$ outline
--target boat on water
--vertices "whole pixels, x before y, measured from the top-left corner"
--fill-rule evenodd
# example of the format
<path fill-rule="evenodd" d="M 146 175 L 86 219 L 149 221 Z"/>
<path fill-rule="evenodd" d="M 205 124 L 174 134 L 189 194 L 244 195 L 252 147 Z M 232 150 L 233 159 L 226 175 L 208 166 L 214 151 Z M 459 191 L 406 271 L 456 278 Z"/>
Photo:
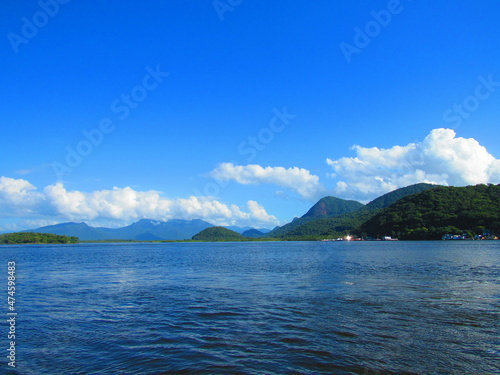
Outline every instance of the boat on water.
<path fill-rule="evenodd" d="M 384 241 L 398 241 L 398 239 L 397 238 L 393 238 L 390 236 L 385 236 L 381 239 Z"/>

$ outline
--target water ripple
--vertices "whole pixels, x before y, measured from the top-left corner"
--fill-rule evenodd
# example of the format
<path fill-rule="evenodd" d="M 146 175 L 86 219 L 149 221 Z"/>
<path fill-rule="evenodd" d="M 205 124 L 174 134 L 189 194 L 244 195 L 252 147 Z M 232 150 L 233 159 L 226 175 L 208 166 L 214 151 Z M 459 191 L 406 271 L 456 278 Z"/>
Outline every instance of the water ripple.
<path fill-rule="evenodd" d="M 5 247 L 0 255 L 19 263 L 19 373 L 25 375 L 54 374 L 344 374 L 500 374 L 498 358 L 500 351 L 500 246 L 496 244 L 452 244 L 440 243 L 327 243 L 170 244 L 143 244 Z"/>

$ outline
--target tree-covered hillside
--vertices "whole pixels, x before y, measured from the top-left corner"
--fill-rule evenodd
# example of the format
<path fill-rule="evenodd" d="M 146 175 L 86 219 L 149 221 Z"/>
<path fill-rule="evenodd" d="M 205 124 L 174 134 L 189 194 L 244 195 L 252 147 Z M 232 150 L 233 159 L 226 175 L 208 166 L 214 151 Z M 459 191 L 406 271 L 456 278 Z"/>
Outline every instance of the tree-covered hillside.
<path fill-rule="evenodd" d="M 242 236 L 249 238 L 259 238 L 264 236 L 266 234 L 256 229 L 250 229 L 245 231 L 242 233 Z"/>
<path fill-rule="evenodd" d="M 200 232 L 192 237 L 193 240 L 210 242 L 213 241 L 243 241 L 249 239 L 236 232 L 223 227 L 211 227 L 206 229 L 205 229 Z"/>
<path fill-rule="evenodd" d="M 315 219 L 339 216 L 345 214 L 356 211 L 363 207 L 363 204 L 357 201 L 340 199 L 335 197 L 329 196 L 321 199 L 305 214 L 301 217 L 304 218 L 309 217 Z"/>
<path fill-rule="evenodd" d="M 408 196 L 426 191 L 433 188 L 439 187 L 440 185 L 431 184 L 425 183 L 416 184 L 394 190 L 375 199 L 365 206 L 372 211 L 386 208 L 393 204 L 399 200 Z"/>
<path fill-rule="evenodd" d="M 371 237 L 388 235 L 408 240 L 432 240 L 439 239 L 445 234 L 459 234 L 466 233 L 470 236 L 474 234 L 482 234 L 485 229 L 496 233 L 500 233 L 500 185 L 479 185 L 463 187 L 440 187 L 401 199 L 391 206 L 374 216 L 360 227 L 360 231 Z"/>
<path fill-rule="evenodd" d="M 374 200 L 357 210 L 337 217 L 312 220 L 296 225 L 288 230 L 279 233 L 279 238 L 296 239 L 311 239 L 329 237 L 338 237 L 355 231 L 366 221 L 385 208 L 402 198 L 431 189 L 436 187 L 436 185 L 421 183 L 396 190 L 386 194 Z"/>
<path fill-rule="evenodd" d="M 291 222 L 281 227 L 277 227 L 265 236 L 270 237 L 282 237 L 296 228 L 306 223 L 326 218 L 332 218 L 348 214 L 359 210 L 365 206 L 362 203 L 351 200 L 345 200 L 338 198 L 329 196 L 321 199 L 305 214 L 301 217 L 295 219 Z"/>
<path fill-rule="evenodd" d="M 65 236 L 46 233 L 24 232 L 19 232 L 17 233 L 12 233 L 4 234 L 0 235 L 0 244 L 63 244 L 78 243 L 79 239 L 76 237 L 71 237 Z"/>

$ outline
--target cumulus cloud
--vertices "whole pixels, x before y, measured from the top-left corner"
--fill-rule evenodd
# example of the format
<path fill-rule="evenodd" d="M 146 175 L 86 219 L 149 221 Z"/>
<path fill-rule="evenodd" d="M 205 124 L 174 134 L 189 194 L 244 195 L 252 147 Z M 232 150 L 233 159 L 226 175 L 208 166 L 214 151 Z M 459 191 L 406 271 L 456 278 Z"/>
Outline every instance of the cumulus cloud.
<path fill-rule="evenodd" d="M 356 153 L 356 157 L 344 157 L 337 160 L 326 159 L 328 163 L 333 169 L 332 177 L 338 179 L 335 191 L 337 195 L 363 200 L 368 200 L 398 188 L 421 182 L 459 186 L 487 183 L 500 183 L 500 161 L 493 156 L 473 138 L 467 138 L 457 137 L 454 130 L 441 128 L 432 130 L 428 136 L 421 142 L 408 144 L 404 146 L 396 146 L 386 149 L 356 146 L 352 148 Z"/>
<path fill-rule="evenodd" d="M 210 176 L 215 179 L 221 181 L 233 180 L 241 184 L 272 184 L 289 189 L 295 192 L 305 199 L 315 199 L 324 190 L 323 186 L 319 183 L 319 177 L 312 174 L 306 169 L 295 167 L 286 169 L 282 167 L 264 167 L 254 164 L 243 166 L 230 163 L 223 163 L 210 172 Z"/>
<path fill-rule="evenodd" d="M 0 179 L 0 212 L 4 215 L 17 215 L 28 214 L 36 210 L 43 203 L 43 194 L 36 191 L 36 187 L 34 186 L 26 180 L 22 179 L 15 179 L 1 176 Z"/>
<path fill-rule="evenodd" d="M 90 222 L 117 221 L 125 223 L 129 223 L 142 218 L 148 218 L 160 220 L 179 219 L 202 219 L 217 225 L 225 225 L 258 226 L 263 227 L 279 225 L 276 217 L 267 213 L 263 207 L 254 201 L 248 201 L 245 207 L 241 207 L 234 205 L 228 205 L 210 197 L 195 197 L 170 199 L 163 197 L 158 191 L 137 191 L 129 187 L 89 192 L 73 191 L 68 191 L 61 182 L 45 187 L 41 193 L 26 180 L 18 180 L 4 177 L 0 177 L 0 209 L 13 215 L 28 217 L 30 221 L 30 215 L 37 218 L 31 220 L 47 220 L 46 217 L 57 218 L 61 221 L 83 221 Z"/>

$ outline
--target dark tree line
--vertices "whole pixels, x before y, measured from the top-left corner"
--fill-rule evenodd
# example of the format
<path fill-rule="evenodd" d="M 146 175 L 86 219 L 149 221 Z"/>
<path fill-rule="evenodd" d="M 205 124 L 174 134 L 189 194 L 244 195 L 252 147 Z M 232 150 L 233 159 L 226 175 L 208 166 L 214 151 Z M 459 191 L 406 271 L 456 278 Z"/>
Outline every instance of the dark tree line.
<path fill-rule="evenodd" d="M 467 233 L 468 236 L 481 235 L 486 231 L 493 233 L 500 233 L 500 185 L 493 185 L 489 184 L 463 187 L 440 187 L 429 190 L 422 193 L 404 198 L 374 216 L 361 225 L 359 231 L 373 237 L 388 235 L 408 240 L 434 240 L 439 239 L 445 234 L 458 234 Z"/>
<path fill-rule="evenodd" d="M 71 237 L 65 236 L 46 233 L 24 232 L 18 232 L 16 233 L 12 233 L 4 234 L 0 235 L 0 244 L 65 244 L 78 243 L 79 239 L 76 237 Z"/>

